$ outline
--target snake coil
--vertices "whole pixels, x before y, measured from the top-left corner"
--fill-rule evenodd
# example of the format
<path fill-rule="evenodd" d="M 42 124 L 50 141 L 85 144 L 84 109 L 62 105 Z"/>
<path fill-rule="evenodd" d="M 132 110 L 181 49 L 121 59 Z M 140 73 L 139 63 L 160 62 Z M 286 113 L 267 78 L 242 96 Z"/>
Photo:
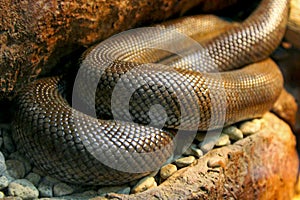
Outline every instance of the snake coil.
<path fill-rule="evenodd" d="M 124 82 L 127 89 L 138 88 L 130 98 L 129 113 L 116 109 L 118 117 L 133 118 L 133 122 L 114 120 L 105 120 L 97 119 L 71 107 L 63 97 L 64 85 L 63 80 L 57 76 L 38 80 L 22 90 L 17 99 L 18 110 L 15 119 L 13 136 L 18 148 L 39 168 L 51 175 L 63 181 L 81 184 L 89 184 L 104 185 L 125 183 L 139 178 L 151 172 L 148 171 L 135 173 L 111 168 L 93 155 L 91 151 L 97 152 L 99 147 L 102 147 L 101 157 L 119 161 L 124 168 L 150 168 L 162 163 L 172 155 L 173 147 L 169 145 L 175 137 L 173 133 L 156 127 L 147 126 L 152 120 L 147 114 L 153 104 L 160 103 L 166 107 L 166 128 L 176 128 L 183 123 L 180 119 L 181 112 L 179 99 L 174 95 L 174 91 L 178 91 L 185 95 L 193 92 L 201 118 L 196 129 L 221 128 L 224 124 L 216 118 L 212 121 L 213 109 L 219 111 L 223 105 L 216 105 L 212 108 L 211 94 L 223 96 L 226 104 L 225 126 L 246 119 L 261 116 L 270 109 L 282 90 L 283 80 L 280 71 L 274 62 L 267 58 L 279 44 L 283 36 L 287 20 L 289 0 L 263 0 L 256 10 L 242 23 L 229 23 L 213 16 L 191 16 L 157 25 L 157 29 L 175 30 L 199 42 L 204 51 L 186 49 L 186 56 L 179 57 L 162 50 L 144 49 L 134 42 L 148 44 L 146 38 L 150 37 L 162 43 L 168 40 L 170 44 L 176 45 L 176 38 L 172 39 L 154 32 L 144 33 L 135 32 L 136 36 L 130 41 L 115 38 L 109 39 L 104 49 L 101 45 L 96 46 L 87 53 L 82 63 L 84 67 L 84 80 L 93 82 L 100 76 L 96 94 L 91 91 L 89 85 L 80 84 L 79 92 L 84 94 L 81 102 L 90 106 L 90 94 L 96 95 L 97 115 L 103 115 L 107 117 L 114 117 L 113 109 L 111 105 L 113 90 L 124 74 L 129 74 Z M 155 152 L 155 157 L 151 156 L 136 160 L 120 156 L 121 149 L 133 153 L 147 153 Z M 127 73 L 141 64 L 150 62 L 162 64 L 147 73 L 135 69 L 132 74 Z M 101 67 L 107 58 L 113 56 L 117 58 L 105 68 Z M 122 49 L 129 48 L 129 43 L 135 50 L 127 54 L 122 53 Z M 195 70 L 193 66 L 204 65 L 201 72 Z M 195 109 L 190 104 L 184 103 L 185 109 Z M 187 128 L 194 122 L 192 118 L 187 120 Z M 220 71 L 219 75 L 221 79 L 216 77 L 214 70 Z M 150 80 L 151 84 L 144 84 L 144 80 Z M 203 58 L 210 57 L 203 65 Z M 116 100 L 116 106 L 120 106 Z"/>

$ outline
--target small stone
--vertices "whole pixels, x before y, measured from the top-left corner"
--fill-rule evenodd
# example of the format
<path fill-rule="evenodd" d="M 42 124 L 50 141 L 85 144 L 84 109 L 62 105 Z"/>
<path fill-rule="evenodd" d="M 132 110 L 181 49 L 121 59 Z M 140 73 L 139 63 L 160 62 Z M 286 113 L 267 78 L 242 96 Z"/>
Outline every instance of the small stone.
<path fill-rule="evenodd" d="M 20 197 L 24 199 L 33 199 L 38 197 L 39 196 L 39 192 L 33 184 L 26 179 L 19 179 L 10 183 L 8 187 L 8 194 L 12 196 L 16 196 Z"/>
<path fill-rule="evenodd" d="M 201 149 L 197 148 L 197 145 L 192 145 L 191 148 L 192 151 L 194 156 L 198 157 L 199 158 L 203 156 L 203 151 Z"/>
<path fill-rule="evenodd" d="M 131 192 L 134 194 L 135 193 L 142 192 L 147 190 L 153 187 L 156 187 L 157 185 L 156 181 L 155 181 L 154 177 L 146 177 L 142 179 L 133 187 Z"/>
<path fill-rule="evenodd" d="M 230 126 L 225 128 L 224 128 L 222 132 L 225 134 L 227 134 L 231 140 L 235 140 L 236 141 L 242 139 L 243 139 L 243 135 L 242 131 L 235 126 Z"/>
<path fill-rule="evenodd" d="M 205 153 L 206 153 L 213 149 L 215 145 L 215 141 L 211 141 L 209 142 L 204 143 L 206 144 L 200 143 L 198 144 L 200 145 L 198 145 L 201 150 Z"/>
<path fill-rule="evenodd" d="M 62 196 L 72 194 L 74 191 L 74 189 L 70 186 L 65 183 L 57 183 L 59 184 L 55 184 L 53 188 L 54 197 L 55 196 Z"/>
<path fill-rule="evenodd" d="M 248 135 L 254 134 L 254 133 L 258 132 L 261 128 L 261 121 L 257 119 L 253 119 L 255 120 L 245 122 L 240 125 L 240 127 L 239 127 L 243 134 L 247 136 Z"/>
<path fill-rule="evenodd" d="M 25 172 L 26 174 L 30 172 L 32 169 L 31 163 L 30 163 L 28 159 L 27 159 L 21 154 L 17 151 L 15 153 L 14 151 L 11 155 L 10 153 L 9 159 L 12 160 L 18 160 L 22 162 L 25 168 Z"/>
<path fill-rule="evenodd" d="M 211 130 L 207 131 L 207 132 L 204 139 L 201 143 L 198 144 L 198 147 L 204 152 L 202 153 L 206 153 L 213 149 L 216 143 L 219 139 L 221 134 L 221 129 L 214 129 L 216 130 Z"/>
<path fill-rule="evenodd" d="M 196 144 L 190 144 L 192 145 L 188 148 L 187 149 L 183 154 L 183 155 L 188 156 L 195 156 L 199 158 L 199 157 L 203 156 L 203 154 L 202 150 L 198 148 Z"/>
<path fill-rule="evenodd" d="M 36 186 L 38 186 L 39 181 L 41 180 L 41 176 L 38 174 L 31 172 L 25 177 L 25 178 L 35 185 Z"/>
<path fill-rule="evenodd" d="M 21 161 L 17 160 L 7 160 L 6 163 L 7 171 L 9 175 L 16 179 L 20 179 L 24 178 L 24 177 L 26 173 L 25 167 Z"/>
<path fill-rule="evenodd" d="M 220 157 L 215 157 L 217 156 L 210 158 L 208 162 L 207 163 L 208 167 L 213 168 L 221 167 L 225 167 L 225 162 L 224 158 Z"/>
<path fill-rule="evenodd" d="M 1 190 L 0 192 L 0 198 L 4 198 L 5 196 L 3 192 Z"/>
<path fill-rule="evenodd" d="M 180 158 L 176 160 L 175 159 L 175 164 L 178 165 L 176 166 L 180 168 L 185 167 L 191 164 L 195 161 L 195 157 L 193 156 L 189 156 L 187 157 Z"/>
<path fill-rule="evenodd" d="M 177 170 L 177 169 L 176 165 L 172 164 L 168 164 L 164 166 L 163 166 L 160 171 L 160 175 L 162 179 L 166 179 L 176 172 Z"/>
<path fill-rule="evenodd" d="M 125 194 L 129 194 L 130 192 L 130 187 L 127 185 L 123 185 L 119 186 L 115 186 L 107 187 L 103 187 L 98 190 L 98 194 L 101 196 L 104 196 L 110 193 Z"/>
<path fill-rule="evenodd" d="M 53 187 L 55 183 L 54 183 L 50 181 L 45 178 L 39 183 L 38 188 L 39 191 L 41 196 L 44 197 L 52 197 L 53 195 Z"/>
<path fill-rule="evenodd" d="M 0 152 L 0 175 L 1 175 L 6 171 L 6 167 L 5 158 L 1 151 Z"/>
<path fill-rule="evenodd" d="M 0 190 L 2 190 L 8 186 L 9 182 L 6 176 L 1 176 L 0 179 Z"/>
<path fill-rule="evenodd" d="M 215 146 L 219 147 L 229 145 L 231 143 L 228 135 L 226 134 L 221 134 L 215 145 Z"/>
<path fill-rule="evenodd" d="M 3 173 L 3 177 L 4 175 L 8 180 L 9 183 L 15 180 L 17 180 L 9 174 L 8 171 L 6 171 Z"/>

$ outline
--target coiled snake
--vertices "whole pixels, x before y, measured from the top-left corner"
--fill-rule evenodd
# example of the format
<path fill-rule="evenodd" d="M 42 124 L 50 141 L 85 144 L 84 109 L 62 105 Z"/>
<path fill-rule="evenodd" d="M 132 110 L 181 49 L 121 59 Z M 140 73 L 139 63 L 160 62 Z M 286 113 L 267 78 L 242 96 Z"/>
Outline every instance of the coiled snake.
<path fill-rule="evenodd" d="M 133 180 L 148 174 L 147 170 L 134 172 L 135 167 L 149 169 L 163 163 L 173 152 L 172 140 L 175 136 L 174 131 L 168 131 L 169 128 L 191 131 L 196 129 L 203 130 L 217 128 L 250 118 L 261 116 L 270 109 L 282 90 L 283 81 L 281 73 L 274 62 L 266 57 L 279 45 L 284 33 L 288 14 L 288 0 L 263 0 L 256 10 L 243 22 L 231 24 L 213 16 L 192 16 L 164 23 L 149 31 L 137 30 L 133 33 L 130 40 L 119 37 L 115 37 L 95 47 L 87 52 L 82 62 L 83 79 L 87 84 L 80 84 L 76 90 L 78 96 L 84 96 L 80 101 L 86 110 L 93 110 L 93 97 L 97 106 L 96 114 L 108 118 L 117 116 L 118 120 L 97 119 L 71 107 L 63 96 L 64 82 L 59 76 L 38 80 L 22 90 L 17 99 L 18 110 L 16 115 L 13 136 L 18 147 L 38 167 L 49 174 L 64 181 L 82 184 L 119 184 Z M 175 55 L 162 49 L 142 48 L 139 43 L 147 46 L 153 39 L 163 44 L 176 46 L 176 39 L 156 31 L 173 30 L 196 40 L 200 43 L 203 51 L 187 49 L 188 45 L 180 43 L 179 45 L 183 57 Z M 129 112 L 122 109 L 122 101 L 118 98 L 112 103 L 119 82 L 124 74 L 123 89 L 135 88 L 129 99 Z M 155 111 L 158 123 L 166 117 L 165 128 L 149 126 L 154 118 L 147 113 L 157 104 L 161 104 Z M 94 155 L 99 153 L 101 158 L 120 161 L 121 168 L 133 170 L 129 171 L 116 169 Z M 121 150 L 131 153 L 156 153 L 151 156 L 140 157 L 136 160 L 121 155 Z M 138 68 L 142 63 L 158 63 L 152 68 Z M 188 113 L 199 113 L 181 119 L 182 107 Z M 223 121 L 212 115 L 221 115 L 225 104 L 225 112 Z M 96 94 L 88 83 L 97 81 Z M 165 109 L 164 115 L 156 114 L 162 107 Z M 218 98 L 213 102 L 212 94 L 225 101 L 219 102 Z M 120 121 L 121 117 L 128 120 L 132 118 L 134 122 Z M 192 103 L 188 97 L 192 94 L 196 103 Z M 203 64 L 202 72 L 194 68 Z M 235 69 L 229 72 L 209 73 L 213 71 L 225 71 Z M 106 63 L 107 58 L 112 59 L 111 63 Z M 126 53 L 121 53 L 126 49 L 131 49 Z M 178 92 L 184 95 L 178 97 Z"/>

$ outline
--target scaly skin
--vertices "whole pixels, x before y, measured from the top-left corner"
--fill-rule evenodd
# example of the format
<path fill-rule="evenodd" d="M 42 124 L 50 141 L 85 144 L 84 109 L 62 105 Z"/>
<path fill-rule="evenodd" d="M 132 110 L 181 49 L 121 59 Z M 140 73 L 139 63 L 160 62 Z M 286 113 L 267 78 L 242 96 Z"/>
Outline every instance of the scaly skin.
<path fill-rule="evenodd" d="M 119 109 L 115 110 L 114 117 L 119 116 L 118 120 L 100 120 L 92 117 L 72 108 L 62 96 L 65 87 L 62 78 L 54 77 L 39 80 L 25 88 L 17 98 L 18 111 L 15 119 L 13 136 L 19 149 L 23 151 L 38 168 L 61 180 L 78 184 L 91 184 L 100 185 L 119 184 L 137 179 L 149 173 L 148 171 L 133 173 L 111 168 L 95 157 L 91 152 L 103 149 L 100 153 L 103 159 L 120 159 L 124 168 L 139 169 L 161 165 L 164 161 L 172 155 L 172 141 L 174 134 L 159 128 L 143 125 L 151 122 L 148 112 L 152 105 L 159 103 L 164 107 L 167 118 L 165 128 L 183 129 L 191 131 L 196 130 L 205 130 L 209 128 L 217 128 L 250 118 L 261 116 L 270 109 L 282 90 L 283 81 L 281 73 L 275 63 L 266 57 L 279 45 L 284 33 L 288 12 L 288 0 L 263 0 L 257 9 L 250 17 L 240 24 L 231 24 L 211 16 L 203 17 L 197 16 L 180 19 L 158 25 L 158 28 L 174 29 L 196 40 L 201 44 L 204 51 L 189 51 L 189 45 L 184 44 L 181 50 L 187 50 L 186 55 L 182 58 L 162 50 L 144 49 L 135 44 L 142 43 L 147 46 L 151 37 L 163 43 L 176 44 L 176 37 L 171 39 L 164 35 L 160 35 L 157 29 L 147 32 L 138 32 L 140 36 L 128 41 L 121 38 L 110 39 L 105 44 L 108 49 L 103 49 L 103 43 L 87 52 L 82 62 L 84 84 L 79 84 L 77 92 L 83 96 L 81 101 L 88 108 L 94 93 L 89 84 L 100 78 L 96 95 L 97 114 L 107 117 L 112 117 L 113 113 L 111 104 L 113 91 L 124 74 L 128 75 L 124 83 L 125 89 L 138 88 L 131 97 L 129 106 L 130 112 Z M 126 149 L 129 153 L 154 152 L 155 156 L 138 158 L 136 163 L 128 158 L 122 160 L 119 149 Z M 165 66 L 154 66 L 149 70 L 136 70 L 140 63 L 154 62 Z M 110 55 L 117 56 L 115 60 L 107 66 L 103 64 Z M 123 53 L 128 44 L 133 42 L 134 51 Z M 180 119 L 182 112 L 181 108 L 187 109 L 188 117 Z M 117 99 L 114 105 L 121 109 L 122 100 Z M 157 119 L 151 119 L 157 122 L 164 120 L 164 116 L 157 115 Z M 227 72 L 210 73 L 214 71 L 225 71 L 235 69 Z M 173 94 L 177 92 L 184 95 L 180 97 Z M 133 120 L 142 124 L 129 122 L 132 116 Z M 196 68 L 203 65 L 201 72 Z M 206 30 L 211 27 L 212 33 Z M 145 84 L 145 80 L 150 81 Z"/>

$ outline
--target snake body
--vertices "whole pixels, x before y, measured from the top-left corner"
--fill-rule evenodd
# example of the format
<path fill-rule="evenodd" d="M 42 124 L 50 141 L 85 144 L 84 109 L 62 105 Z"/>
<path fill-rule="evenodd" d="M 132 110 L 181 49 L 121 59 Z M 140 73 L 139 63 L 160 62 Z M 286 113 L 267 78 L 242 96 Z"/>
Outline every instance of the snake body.
<path fill-rule="evenodd" d="M 147 40 L 140 40 L 140 38 L 152 37 L 163 44 L 167 39 L 171 45 L 176 43 L 176 38 L 170 39 L 151 31 L 147 33 L 140 32 L 138 39 L 131 41 L 113 38 L 106 43 L 107 49 L 97 46 L 87 52 L 82 62 L 85 73 L 83 78 L 88 82 L 100 78 L 97 88 L 96 96 L 97 114 L 109 118 L 120 115 L 123 120 L 97 119 L 71 107 L 64 97 L 65 83 L 60 77 L 52 77 L 38 80 L 22 90 L 18 96 L 17 101 L 18 110 L 15 119 L 13 136 L 18 148 L 39 168 L 49 174 L 63 181 L 81 184 L 93 184 L 100 185 L 119 184 L 140 178 L 150 172 L 139 172 L 135 173 L 113 169 L 91 154 L 91 150 L 96 151 L 99 146 L 104 147 L 103 157 L 112 158 L 120 161 L 124 168 L 128 167 L 135 168 L 135 164 L 127 166 L 126 159 L 120 158 L 119 149 L 135 153 L 157 152 L 155 157 L 146 157 L 137 161 L 138 165 L 146 168 L 166 160 L 172 153 L 172 148 L 169 144 L 176 135 L 165 128 L 178 129 L 182 123 L 186 125 L 182 128 L 188 131 L 196 119 L 192 117 L 184 121 L 180 118 L 181 112 L 180 103 L 173 91 L 178 91 L 186 97 L 192 92 L 196 101 L 195 105 L 186 99 L 182 100 L 184 108 L 191 112 L 195 109 L 199 110 L 200 119 L 196 126 L 197 130 L 205 130 L 209 128 L 217 128 L 250 118 L 261 116 L 270 109 L 282 90 L 283 80 L 280 71 L 274 62 L 266 57 L 278 46 L 283 36 L 288 14 L 288 6 L 289 0 L 263 0 L 256 10 L 244 22 L 232 24 L 211 16 L 191 16 L 157 25 L 159 28 L 175 30 L 196 40 L 202 45 L 204 52 L 199 50 L 189 51 L 183 57 L 177 56 L 165 51 L 152 49 L 144 49 L 137 45 L 128 53 L 121 53 L 128 43 L 141 42 L 147 44 Z M 111 105 L 113 90 L 124 74 L 128 74 L 124 82 L 124 89 L 138 88 L 131 97 L 129 105 L 130 113 L 118 108 L 114 114 Z M 147 126 L 152 120 L 148 113 L 152 105 L 158 103 L 162 104 L 166 111 L 167 118 L 164 129 L 157 127 Z M 223 112 L 217 100 L 213 107 L 211 94 L 224 96 L 226 108 L 225 121 L 212 118 L 213 113 Z M 81 84 L 77 91 L 83 94 L 82 103 L 88 107 L 91 98 L 94 91 L 90 91 L 89 84 Z M 133 70 L 141 64 L 151 62 L 164 65 L 155 66 L 147 73 L 143 70 Z M 110 57 L 113 53 L 117 58 L 105 68 L 101 67 L 106 57 Z M 203 66 L 201 73 L 194 68 L 199 65 Z M 120 101 L 116 101 L 115 105 L 122 107 Z M 227 72 L 215 73 L 210 73 L 217 70 Z M 211 59 L 202 59 L 208 55 Z M 144 80 L 151 80 L 146 85 Z M 125 121 L 131 119 L 135 122 Z M 244 66 L 240 69 L 235 69 Z"/>

